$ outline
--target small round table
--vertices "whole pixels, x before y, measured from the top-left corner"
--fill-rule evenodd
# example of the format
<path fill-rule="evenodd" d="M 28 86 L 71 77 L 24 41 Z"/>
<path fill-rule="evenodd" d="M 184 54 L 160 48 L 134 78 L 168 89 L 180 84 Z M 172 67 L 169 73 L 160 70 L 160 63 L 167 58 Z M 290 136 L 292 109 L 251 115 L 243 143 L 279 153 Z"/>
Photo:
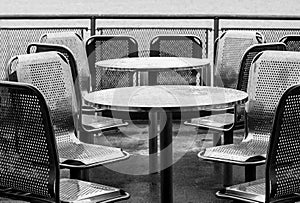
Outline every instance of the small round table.
<path fill-rule="evenodd" d="M 139 112 L 149 112 L 150 125 L 156 125 L 156 123 L 152 122 L 150 112 L 156 109 L 160 111 L 161 115 L 165 119 L 165 123 L 160 134 L 160 149 L 161 181 L 161 202 L 173 202 L 173 177 L 172 166 L 173 162 L 172 135 L 172 113 L 174 112 L 197 111 L 215 108 L 223 108 L 246 102 L 247 98 L 247 93 L 238 90 L 226 88 L 201 86 L 175 85 L 168 85 L 166 86 L 144 86 L 128 87 L 108 89 L 94 92 L 88 94 L 83 98 L 87 104 L 103 109 L 122 111 Z M 151 135 L 149 135 L 150 140 Z"/>
<path fill-rule="evenodd" d="M 141 85 L 157 85 L 157 74 L 160 72 L 173 71 L 183 71 L 187 70 L 191 71 L 194 70 L 198 72 L 198 77 L 201 77 L 205 79 L 205 81 L 198 79 L 198 85 L 210 85 L 210 63 L 209 59 L 192 58 L 184 57 L 135 57 L 131 58 L 122 58 L 105 60 L 96 62 L 96 68 L 99 68 L 103 70 L 118 71 L 139 72 L 141 76 L 140 81 Z M 133 81 L 133 78 L 129 80 Z M 135 80 L 138 81 L 138 78 Z"/>

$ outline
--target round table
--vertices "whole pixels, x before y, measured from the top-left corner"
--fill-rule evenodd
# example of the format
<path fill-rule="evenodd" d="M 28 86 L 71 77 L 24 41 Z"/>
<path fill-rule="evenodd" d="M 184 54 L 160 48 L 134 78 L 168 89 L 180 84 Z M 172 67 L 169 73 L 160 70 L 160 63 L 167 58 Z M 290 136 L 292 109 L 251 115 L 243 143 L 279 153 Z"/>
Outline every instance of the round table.
<path fill-rule="evenodd" d="M 161 202 L 173 202 L 173 187 L 172 166 L 173 162 L 172 135 L 172 112 L 185 112 L 205 110 L 215 108 L 223 108 L 246 102 L 247 98 L 247 93 L 238 90 L 226 88 L 201 86 L 175 85 L 168 85 L 166 86 L 144 86 L 128 87 L 108 89 L 94 92 L 88 94 L 83 98 L 87 104 L 94 106 L 98 108 L 122 111 L 139 112 L 149 112 L 150 125 L 156 125 L 156 123 L 151 122 L 151 117 L 150 112 L 156 109 L 163 110 L 165 119 L 165 123 L 160 134 L 160 148 L 161 180 Z M 149 140 L 150 142 L 151 135 L 149 135 Z"/>
<path fill-rule="evenodd" d="M 96 67 L 104 70 L 117 71 L 139 72 L 141 76 L 140 80 L 142 85 L 157 85 L 157 75 L 159 72 L 172 71 L 196 70 L 206 81 L 200 80 L 203 82 L 199 85 L 207 84 L 205 85 L 210 85 L 210 63 L 209 59 L 192 58 L 184 57 L 134 57 L 130 58 L 122 58 L 105 60 L 96 62 Z"/>

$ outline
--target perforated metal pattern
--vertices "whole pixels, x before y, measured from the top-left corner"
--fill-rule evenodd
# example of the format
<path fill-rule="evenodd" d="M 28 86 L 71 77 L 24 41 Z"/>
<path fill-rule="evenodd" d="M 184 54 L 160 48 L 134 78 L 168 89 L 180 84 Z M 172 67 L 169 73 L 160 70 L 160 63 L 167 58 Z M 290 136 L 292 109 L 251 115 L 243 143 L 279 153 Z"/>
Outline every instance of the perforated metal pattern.
<path fill-rule="evenodd" d="M 260 156 L 266 154 L 266 150 L 268 146 L 268 142 L 264 141 L 258 142 L 255 140 L 251 140 L 247 142 L 245 141 L 238 144 L 231 144 L 223 145 L 215 147 L 208 148 L 205 153 L 206 156 L 214 157 L 214 158 L 231 160 L 248 161 L 250 157 Z"/>
<path fill-rule="evenodd" d="M 214 152 L 206 156 L 220 158 L 221 157 L 228 160 L 240 160 L 238 153 L 250 155 L 252 153 L 253 155 L 262 154 L 266 154 L 268 144 L 271 133 L 273 121 L 275 113 L 275 109 L 279 100 L 285 91 L 291 86 L 300 83 L 300 52 L 278 51 L 265 51 L 257 58 L 256 58 L 250 69 L 250 74 L 247 92 L 248 92 L 247 117 L 247 133 L 245 139 L 239 144 L 226 145 L 208 148 L 207 152 Z M 245 153 L 245 145 L 249 145 L 248 149 Z"/>
<path fill-rule="evenodd" d="M 245 63 L 243 67 L 241 68 L 244 69 L 240 71 L 242 71 L 242 78 L 239 78 L 239 82 L 240 80 L 241 82 L 240 90 L 247 92 L 248 81 L 249 77 L 249 72 L 251 64 L 253 59 L 256 55 L 259 52 L 257 51 L 250 52 L 252 51 L 248 52 L 246 57 L 245 59 Z"/>
<path fill-rule="evenodd" d="M 199 38 L 195 36 L 173 35 L 161 35 L 152 39 L 150 47 L 150 56 L 169 57 L 193 57 L 202 58 L 202 44 Z M 162 71 L 158 73 L 157 80 L 157 84 L 162 85 L 166 84 L 169 85 L 178 85 L 182 84 L 187 85 L 196 85 L 197 81 L 199 83 L 201 82 L 196 80 L 200 80 L 200 75 L 196 75 L 199 73 L 191 69 L 175 71 L 174 72 L 166 71 Z"/>
<path fill-rule="evenodd" d="M 286 49 L 289 51 L 300 51 L 300 35 L 287 35 L 280 39 L 280 42 L 282 42 L 286 45 Z"/>
<path fill-rule="evenodd" d="M 115 193 L 114 196 L 109 197 L 108 195 L 107 199 L 109 199 L 113 197 L 117 197 L 119 192 L 119 189 L 99 184 L 86 182 L 78 180 L 70 179 L 62 179 L 60 183 L 61 190 L 60 191 L 61 200 L 65 202 L 81 201 L 85 201 L 88 198 L 96 196 L 104 195 L 110 193 Z"/>
<path fill-rule="evenodd" d="M 216 67 L 216 73 L 218 86 L 222 86 L 236 89 L 237 85 L 240 68 L 240 64 L 244 53 L 250 46 L 254 44 L 259 43 L 256 37 L 257 33 L 256 32 L 240 31 L 227 31 L 218 41 L 217 47 L 217 51 Z"/>
<path fill-rule="evenodd" d="M 10 58 L 16 55 L 23 54 L 25 54 L 27 45 L 32 42 L 38 42 L 40 37 L 43 33 L 62 32 L 68 32 L 66 31 L 72 32 L 70 31 L 75 32 L 81 35 L 82 37 L 83 33 L 83 31 L 87 28 L 5 28 L 1 27 L 0 30 L 1 45 L 0 48 L 1 53 L 0 56 L 0 67 L 2 67 L 0 70 L 0 79 L 3 80 L 5 76 L 5 72 L 4 68 Z"/>
<path fill-rule="evenodd" d="M 278 120 L 275 124 L 277 127 L 273 134 L 272 141 L 274 144 L 272 153 L 270 155 L 270 168 L 269 168 L 271 176 L 271 188 L 272 190 L 271 197 L 278 198 L 282 196 L 288 195 L 292 194 L 296 192 L 300 192 L 300 181 L 299 177 L 300 171 L 300 148 L 299 146 L 300 142 L 299 138 L 300 128 L 300 94 L 299 87 L 290 90 L 279 108 L 283 110 L 278 116 Z"/>
<path fill-rule="evenodd" d="M 60 150 L 60 159 L 65 160 L 76 160 L 94 163 L 95 162 L 106 161 L 110 159 L 113 159 L 119 156 L 120 150 L 117 148 L 110 147 L 106 146 L 97 145 L 82 143 L 83 144 L 73 142 L 73 143 L 69 142 L 67 143 L 61 143 L 58 147 L 59 152 Z"/>
<path fill-rule="evenodd" d="M 208 34 L 211 30 L 211 28 L 179 28 L 175 27 L 169 28 L 144 28 L 138 27 L 140 28 L 99 28 L 97 29 L 99 34 L 102 35 L 129 35 L 135 38 L 137 41 L 139 45 L 139 56 L 141 57 L 145 57 L 149 56 L 150 52 L 150 43 L 149 43 L 155 36 L 163 34 L 169 34 L 176 35 L 180 34 L 185 35 L 194 35 L 200 38 L 203 47 L 202 56 L 204 58 L 208 56 L 207 48 L 208 42 Z"/>
<path fill-rule="evenodd" d="M 264 43 L 262 44 L 256 44 L 251 46 L 245 53 L 242 60 L 238 84 L 237 89 L 239 89 L 246 92 L 247 90 L 248 81 L 250 68 L 251 64 L 253 59 L 259 52 L 269 50 L 278 50 L 285 51 L 286 49 L 285 45 L 282 43 Z"/>
<path fill-rule="evenodd" d="M 73 83 L 71 69 L 63 55 L 53 51 L 51 52 L 43 52 L 18 56 L 17 73 L 18 81 L 32 84 L 38 88 L 43 94 L 47 103 L 50 107 L 52 123 L 55 133 L 58 151 L 61 164 L 66 160 L 72 160 L 74 156 L 78 159 L 84 159 L 87 155 L 91 155 L 87 160 L 86 166 L 90 164 L 94 166 L 103 163 L 103 160 L 108 161 L 114 161 L 117 159 L 126 158 L 124 153 L 119 148 L 115 149 L 116 153 L 112 153 L 108 156 L 104 156 L 105 149 L 108 150 L 111 148 L 97 145 L 91 145 L 83 143 L 76 137 L 76 132 L 74 120 L 77 121 L 78 119 L 76 99 Z M 101 153 L 101 156 L 96 156 Z M 70 168 L 70 165 L 65 166 Z"/>
<path fill-rule="evenodd" d="M 298 52 L 269 51 L 265 51 L 258 59 L 253 66 L 255 66 L 250 70 L 252 75 L 249 79 L 248 91 L 249 97 L 248 122 L 249 133 L 254 133 L 254 139 L 268 139 L 271 131 L 272 123 L 276 106 L 280 98 L 289 87 L 300 82 L 300 56 Z"/>
<path fill-rule="evenodd" d="M 274 28 L 276 29 L 271 28 L 267 29 L 269 28 L 223 28 L 220 30 L 224 31 L 229 30 L 238 30 L 257 31 L 261 33 L 265 38 L 266 42 L 278 42 L 282 37 L 286 35 L 290 35 L 295 34 L 295 35 L 300 34 L 300 30 L 299 29 L 281 28 Z"/>
<path fill-rule="evenodd" d="M 286 45 L 287 46 L 287 50 L 290 51 L 300 51 L 300 41 L 289 41 L 285 42 Z"/>
<path fill-rule="evenodd" d="M 81 91 L 82 91 L 82 95 L 85 95 L 89 90 L 89 82 L 90 74 L 88 66 L 88 61 L 85 49 L 85 47 L 84 43 L 75 33 L 71 32 L 64 32 L 60 33 L 48 33 L 43 36 L 40 40 L 42 43 L 50 43 L 63 45 L 67 47 L 72 51 L 77 64 L 78 74 L 78 79 Z"/>
<path fill-rule="evenodd" d="M 40 53 L 18 56 L 18 62 L 17 69 L 18 81 L 32 84 L 38 88 L 43 93 L 51 111 L 51 117 L 58 145 L 61 142 L 70 142 L 75 133 L 73 117 L 76 117 L 77 113 L 77 107 L 72 80 L 72 74 L 69 65 L 55 52 L 44 52 Z"/>
<path fill-rule="evenodd" d="M 179 57 L 193 57 L 193 43 L 192 41 L 187 39 L 185 40 L 172 40 L 172 38 L 168 39 L 170 40 L 160 40 L 159 43 L 159 55 L 163 57 L 168 57 L 172 56 Z M 199 54 L 200 56 L 200 53 Z"/>
<path fill-rule="evenodd" d="M 49 151 L 46 138 L 47 129 L 44 122 L 38 97 L 30 91 L 20 88 L 6 87 L 1 84 L 0 87 L 1 96 L 0 103 L 0 172 L 0 183 L 1 187 L 10 188 L 48 198 L 53 197 L 53 188 L 50 188 L 50 183 L 54 184 L 51 180 L 50 165 L 54 160 L 50 160 Z"/>
<path fill-rule="evenodd" d="M 106 40 L 105 36 L 102 40 L 99 36 L 95 41 L 95 51 L 94 49 L 96 61 L 118 58 L 130 57 L 128 56 L 132 54 L 130 48 L 130 38 L 120 37 L 116 37 Z M 92 77 L 95 77 L 95 85 L 92 86 L 93 90 L 98 90 L 111 88 L 118 87 L 126 87 L 131 86 L 136 84 L 132 81 L 134 72 L 125 71 L 117 70 L 112 71 L 108 69 L 104 70 L 95 67 L 95 75 L 92 75 Z M 137 46 L 136 49 L 137 51 Z"/>

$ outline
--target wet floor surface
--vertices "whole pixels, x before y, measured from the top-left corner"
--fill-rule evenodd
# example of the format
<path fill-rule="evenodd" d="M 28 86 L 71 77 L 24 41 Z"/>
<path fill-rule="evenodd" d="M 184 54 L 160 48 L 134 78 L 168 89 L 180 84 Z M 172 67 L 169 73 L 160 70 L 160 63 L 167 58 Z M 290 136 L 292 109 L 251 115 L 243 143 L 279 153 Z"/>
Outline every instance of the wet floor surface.
<path fill-rule="evenodd" d="M 211 202 L 215 203 L 222 202 L 232 202 L 230 201 L 216 198 L 215 192 L 223 188 L 223 165 L 219 163 L 214 163 L 202 160 L 197 157 L 198 152 L 206 147 L 212 146 L 212 134 L 217 133 L 216 131 L 211 131 L 207 132 L 201 131 L 197 131 L 196 128 L 185 126 L 179 122 L 175 122 L 173 126 L 173 150 L 174 154 L 173 158 L 175 162 L 173 166 L 173 179 L 174 203 L 194 203 Z M 101 143 L 123 148 L 131 154 L 130 159 L 117 163 L 95 168 L 90 170 L 90 180 L 100 183 L 122 188 L 131 194 L 131 198 L 123 202 L 134 203 L 155 203 L 160 202 L 160 178 L 159 173 L 148 175 L 148 125 L 144 123 L 131 124 L 127 127 L 121 128 L 119 132 L 105 132 L 105 136 L 95 137 L 95 143 Z M 232 182 L 236 184 L 244 181 L 244 167 L 233 167 L 233 178 Z M 239 142 L 243 137 L 243 130 L 236 130 L 234 136 L 234 142 Z M 257 170 L 257 178 L 263 177 L 264 167 L 260 166 Z"/>

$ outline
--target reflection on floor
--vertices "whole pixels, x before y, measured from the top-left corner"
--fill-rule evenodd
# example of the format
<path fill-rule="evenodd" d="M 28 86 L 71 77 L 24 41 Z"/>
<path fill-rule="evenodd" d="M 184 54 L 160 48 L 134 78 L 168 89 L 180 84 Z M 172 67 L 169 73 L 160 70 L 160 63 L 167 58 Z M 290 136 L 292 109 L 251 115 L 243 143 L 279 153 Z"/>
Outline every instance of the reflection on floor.
<path fill-rule="evenodd" d="M 91 169 L 90 174 L 90 180 L 109 185 L 122 188 L 131 194 L 131 198 L 125 202 L 132 203 L 155 203 L 159 202 L 160 187 L 159 178 L 159 173 L 152 175 L 148 175 L 148 127 L 147 123 L 141 123 L 137 122 L 126 127 L 120 128 L 118 132 L 104 132 L 105 136 L 95 137 L 95 143 L 113 145 L 111 146 L 120 147 L 132 154 L 130 159 L 122 162 Z M 222 164 L 209 162 L 201 160 L 197 157 L 197 153 L 203 148 L 208 146 L 212 146 L 212 134 L 218 132 L 214 131 L 205 132 L 203 131 L 198 131 L 193 127 L 188 127 L 178 122 L 173 125 L 173 148 L 175 164 L 173 166 L 174 176 L 174 203 L 181 203 L 185 202 L 192 203 L 231 202 L 226 200 L 218 199 L 215 196 L 215 192 L 222 188 L 223 184 L 222 180 L 223 174 Z M 244 167 L 233 167 L 233 184 L 242 182 L 244 179 Z M 239 130 L 234 132 L 234 142 L 239 142 L 243 137 L 243 130 Z M 264 171 L 264 166 L 259 166 L 257 172 L 257 178 L 263 177 Z"/>

